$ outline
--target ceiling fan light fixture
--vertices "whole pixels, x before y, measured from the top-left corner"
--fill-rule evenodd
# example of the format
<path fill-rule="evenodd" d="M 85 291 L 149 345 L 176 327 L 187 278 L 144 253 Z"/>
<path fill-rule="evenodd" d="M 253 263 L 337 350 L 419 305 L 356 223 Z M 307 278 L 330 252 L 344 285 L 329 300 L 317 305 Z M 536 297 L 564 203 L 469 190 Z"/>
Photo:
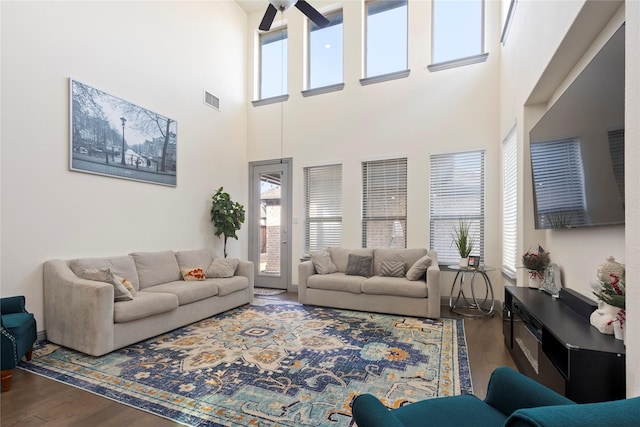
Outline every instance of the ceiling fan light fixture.
<path fill-rule="evenodd" d="M 298 1 L 296 0 L 269 0 L 270 4 L 271 4 L 279 11 L 284 11 L 288 9 L 292 6 Z"/>

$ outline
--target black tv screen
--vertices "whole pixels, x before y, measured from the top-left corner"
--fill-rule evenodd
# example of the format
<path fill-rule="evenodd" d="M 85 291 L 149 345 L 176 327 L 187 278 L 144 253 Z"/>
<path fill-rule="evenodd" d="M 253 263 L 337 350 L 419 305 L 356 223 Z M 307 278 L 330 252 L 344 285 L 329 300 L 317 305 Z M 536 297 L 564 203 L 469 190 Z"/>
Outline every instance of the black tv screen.
<path fill-rule="evenodd" d="M 534 127 L 530 133 L 530 146 L 535 214 L 535 225 L 537 229 L 582 227 L 600 225 L 625 224 L 624 189 L 624 24 L 611 38 Z"/>

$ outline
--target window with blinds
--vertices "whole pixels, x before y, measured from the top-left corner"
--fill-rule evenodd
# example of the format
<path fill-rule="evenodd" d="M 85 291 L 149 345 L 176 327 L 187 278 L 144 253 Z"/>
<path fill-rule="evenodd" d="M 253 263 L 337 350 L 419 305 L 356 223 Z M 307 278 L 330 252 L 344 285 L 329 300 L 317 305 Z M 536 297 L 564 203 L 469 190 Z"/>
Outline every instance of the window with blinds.
<path fill-rule="evenodd" d="M 407 231 L 407 158 L 390 159 L 362 162 L 363 181 L 362 198 L 362 248 L 405 248 Z"/>
<path fill-rule="evenodd" d="M 329 247 L 340 247 L 342 234 L 342 164 L 337 164 L 320 166 L 304 167 L 305 211 L 305 253 L 312 251 L 325 249 Z"/>
<path fill-rule="evenodd" d="M 460 256 L 453 242 L 454 227 L 462 220 L 470 225 L 470 234 L 476 242 L 471 255 L 480 256 L 484 261 L 484 227 L 485 223 L 484 214 L 484 151 L 464 152 L 432 155 L 430 159 L 430 248 L 438 252 L 438 259 L 440 264 L 453 263 L 458 263 Z"/>
<path fill-rule="evenodd" d="M 517 250 L 517 134 L 515 125 L 503 142 L 503 179 L 502 204 L 503 208 L 502 213 L 502 269 L 504 273 L 511 277 L 515 277 L 518 259 Z"/>
<path fill-rule="evenodd" d="M 531 143 L 531 155 L 538 228 L 562 228 L 587 224 L 584 184 L 584 172 L 579 138 L 536 143 Z"/>
<path fill-rule="evenodd" d="M 624 208 L 625 192 L 624 165 L 624 129 L 609 131 L 608 134 L 609 148 L 613 172 Z"/>

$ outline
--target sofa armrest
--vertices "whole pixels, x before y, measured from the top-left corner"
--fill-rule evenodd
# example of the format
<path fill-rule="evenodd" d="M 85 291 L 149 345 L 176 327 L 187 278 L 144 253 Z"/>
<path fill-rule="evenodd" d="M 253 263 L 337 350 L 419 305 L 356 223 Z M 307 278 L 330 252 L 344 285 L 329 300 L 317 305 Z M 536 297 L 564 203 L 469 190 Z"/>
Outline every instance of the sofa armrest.
<path fill-rule="evenodd" d="M 67 260 L 51 260 L 44 263 L 43 273 L 45 316 L 45 327 L 48 340 L 95 356 L 104 354 L 113 350 L 114 336 L 114 288 L 112 284 L 78 278 L 70 269 Z"/>
<path fill-rule="evenodd" d="M 243 276 L 248 278 L 250 288 L 253 289 L 254 287 L 254 266 L 253 262 L 240 260 L 238 266 L 234 275 L 237 276 Z"/>
<path fill-rule="evenodd" d="M 0 314 L 7 314 L 24 313 L 26 312 L 25 303 L 25 296 L 14 296 L 12 297 L 5 297 L 0 299 Z"/>
<path fill-rule="evenodd" d="M 388 409 L 374 396 L 370 394 L 363 394 L 356 397 L 352 405 L 352 414 L 354 419 L 359 427 L 369 427 L 371 426 L 378 427 L 382 426 L 387 427 L 404 427 L 404 424 L 397 419 L 392 412 Z"/>
<path fill-rule="evenodd" d="M 485 400 L 486 403 L 508 416 L 518 409 L 544 406 L 576 404 L 574 402 L 524 375 L 508 367 L 498 367 L 492 374 L 489 383 Z"/>
<path fill-rule="evenodd" d="M 439 318 L 441 311 L 441 301 L 440 275 L 440 269 L 437 263 L 434 263 L 426 270 L 426 277 L 428 297 L 428 316 L 432 318 Z"/>
<path fill-rule="evenodd" d="M 298 299 L 300 303 L 306 303 L 306 298 L 307 284 L 308 278 L 316 273 L 314 266 L 311 260 L 301 262 L 298 266 Z"/>
<path fill-rule="evenodd" d="M 637 426 L 640 419 L 640 397 L 635 398 L 605 402 L 575 405 L 563 405 L 522 409 L 516 411 L 506 420 L 505 427 L 577 427 L 610 425 L 620 427 L 629 426 Z"/>

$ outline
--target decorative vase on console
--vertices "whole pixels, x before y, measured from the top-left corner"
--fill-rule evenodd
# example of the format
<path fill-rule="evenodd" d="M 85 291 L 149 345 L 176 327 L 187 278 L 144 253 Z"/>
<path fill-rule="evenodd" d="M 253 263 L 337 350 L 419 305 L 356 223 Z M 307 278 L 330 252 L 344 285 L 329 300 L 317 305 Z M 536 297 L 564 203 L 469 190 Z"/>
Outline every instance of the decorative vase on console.
<path fill-rule="evenodd" d="M 604 263 L 600 265 L 597 273 L 598 281 L 592 285 L 594 294 L 598 300 L 598 309 L 590 316 L 590 323 L 602 333 L 607 334 L 614 334 L 615 338 L 623 341 L 626 333 L 626 314 L 625 310 L 626 306 L 625 269 L 623 265 L 615 261 L 615 257 L 609 256 Z"/>
<path fill-rule="evenodd" d="M 550 257 L 549 252 L 546 252 L 539 244 L 536 252 L 527 251 L 522 257 L 522 261 L 523 267 L 527 269 L 529 274 L 529 287 L 539 289 L 541 285 L 542 281 L 545 276 L 545 271 L 550 262 Z"/>

